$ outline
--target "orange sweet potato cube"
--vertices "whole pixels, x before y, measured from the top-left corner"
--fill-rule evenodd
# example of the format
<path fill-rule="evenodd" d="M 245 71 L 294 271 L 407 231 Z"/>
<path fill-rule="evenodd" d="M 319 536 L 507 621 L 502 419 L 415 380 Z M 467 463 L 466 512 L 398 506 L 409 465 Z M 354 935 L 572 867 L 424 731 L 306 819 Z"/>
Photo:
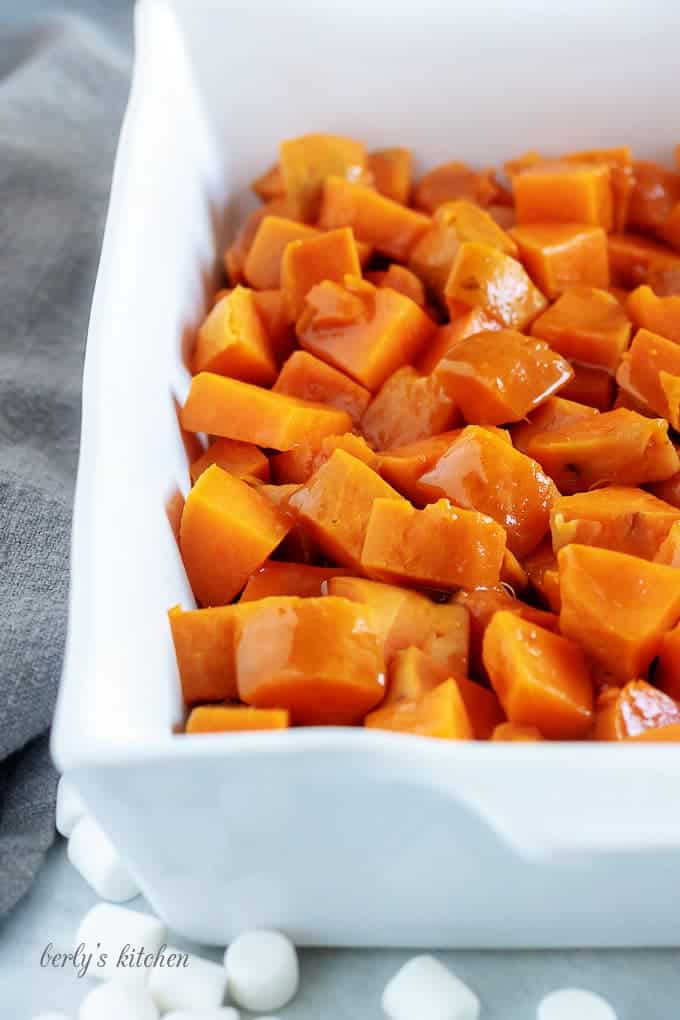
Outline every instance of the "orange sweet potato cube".
<path fill-rule="evenodd" d="M 306 351 L 296 350 L 282 367 L 272 391 L 307 400 L 325 404 L 347 413 L 356 425 L 360 421 L 371 400 L 371 392 L 340 371 Z"/>
<path fill-rule="evenodd" d="M 318 212 L 324 181 L 333 174 L 351 181 L 362 180 L 367 164 L 366 150 L 363 144 L 351 138 L 329 134 L 309 134 L 282 142 L 279 149 L 281 175 L 286 193 L 300 218 L 308 222 L 314 222 Z"/>
<path fill-rule="evenodd" d="M 680 344 L 675 343 L 642 327 L 635 335 L 629 354 L 626 359 L 630 372 L 627 378 L 623 372 L 621 377 L 624 386 L 629 383 L 642 398 L 647 408 L 668 420 L 673 429 L 680 429 Z"/>
<path fill-rule="evenodd" d="M 570 288 L 580 285 L 603 288 L 609 287 L 609 268 L 607 234 L 601 227 L 565 223 L 539 224 L 515 226 L 510 232 L 519 249 L 519 256 L 533 282 L 548 297 L 554 300 Z"/>
<path fill-rule="evenodd" d="M 626 145 L 607 149 L 587 150 L 568 154 L 563 158 L 567 161 L 579 164 L 604 164 L 609 165 L 613 208 L 613 230 L 620 231 L 625 229 L 631 197 L 635 182 L 631 149 Z"/>
<path fill-rule="evenodd" d="M 281 265 L 281 287 L 287 303 L 288 314 L 294 322 L 303 311 L 305 297 L 315 284 L 329 279 L 342 285 L 345 275 L 361 276 L 361 268 L 353 232 L 348 226 L 303 240 L 291 241 L 284 250 Z"/>
<path fill-rule="evenodd" d="M 680 296 L 658 297 L 649 286 L 640 286 L 629 295 L 627 306 L 628 313 L 636 326 L 658 334 L 676 343 L 680 343 Z"/>
<path fill-rule="evenodd" d="M 652 278 L 663 279 L 667 273 L 675 276 L 680 270 L 680 256 L 666 245 L 631 232 L 609 235 L 608 242 L 611 284 L 627 289 L 631 289 L 644 284 L 651 284 Z"/>
<path fill-rule="evenodd" d="M 364 725 L 368 728 L 381 729 L 443 739 L 462 740 L 475 739 L 468 714 L 457 683 L 454 679 L 448 679 L 433 690 L 426 693 L 416 701 L 398 702 L 384 708 L 377 709 L 366 716 Z"/>
<path fill-rule="evenodd" d="M 302 347 L 341 370 L 372 391 L 377 390 L 389 375 L 405 364 L 413 360 L 435 330 L 435 324 L 416 303 L 390 288 L 378 289 L 366 281 L 347 277 L 343 287 L 330 281 L 316 285 L 307 296 L 304 310 L 297 324 L 297 334 Z"/>
<path fill-rule="evenodd" d="M 371 188 L 336 176 L 330 176 L 324 182 L 318 225 L 327 230 L 339 227 L 352 227 L 356 238 L 373 246 L 382 254 L 400 261 L 406 260 L 410 250 L 429 225 L 429 218 L 418 212 L 388 198 Z"/>
<path fill-rule="evenodd" d="M 180 531 L 180 547 L 188 578 L 197 600 L 204 605 L 222 605 L 231 601 L 244 585 L 250 575 L 280 543 L 292 526 L 291 522 L 255 490 L 240 479 L 213 464 L 201 476 L 188 494 L 182 515 Z"/>
<path fill-rule="evenodd" d="M 607 370 L 597 366 L 593 366 L 574 361 L 570 363 L 574 374 L 559 393 L 568 400 L 590 406 L 595 409 L 603 412 L 611 410 L 614 404 L 616 387 L 614 376 Z"/>
<path fill-rule="evenodd" d="M 224 265 L 230 285 L 234 286 L 245 281 L 244 271 L 246 259 L 254 238 L 263 220 L 269 216 L 289 217 L 290 207 L 286 198 L 283 196 L 272 200 L 251 212 L 237 232 L 233 241 L 224 254 Z"/>
<path fill-rule="evenodd" d="M 197 703 L 233 699 L 237 697 L 237 692 L 233 650 L 235 619 L 238 611 L 237 606 L 230 605 L 211 608 L 184 611 L 178 606 L 173 607 L 168 614 L 177 662 L 184 703 L 190 706 Z"/>
<path fill-rule="evenodd" d="M 372 505 L 361 555 L 362 566 L 369 575 L 393 582 L 418 585 L 435 589 L 449 590 L 462 587 L 491 586 L 499 582 L 506 541 L 505 530 L 491 518 L 478 512 L 452 507 L 448 500 L 442 499 L 418 511 L 406 502 L 389 499 L 376 499 Z"/>
<path fill-rule="evenodd" d="M 246 281 L 253 287 L 259 289 L 276 289 L 281 287 L 281 269 L 284 252 L 290 242 L 298 240 L 308 240 L 319 236 L 319 230 L 294 220 L 274 215 L 267 215 L 260 222 L 245 259 L 243 271 Z"/>
<path fill-rule="evenodd" d="M 376 472 L 379 466 L 379 458 L 362 437 L 349 432 L 342 435 L 324 437 L 320 441 L 313 438 L 304 441 L 289 451 L 272 455 L 270 464 L 276 481 L 280 484 L 304 484 L 332 455 L 336 449 L 341 449 L 366 464 Z"/>
<path fill-rule="evenodd" d="M 557 352 L 569 359 L 604 368 L 614 373 L 629 342 L 631 330 L 630 320 L 618 300 L 607 291 L 588 286 L 578 286 L 569 289 L 548 309 L 535 320 L 531 328 L 532 335 L 545 341 Z"/>
<path fill-rule="evenodd" d="M 651 160 L 634 160 L 633 164 L 634 186 L 630 196 L 627 219 L 627 225 L 641 231 L 651 231 L 660 228 L 671 212 L 675 204 L 680 198 L 680 175 Z"/>
<path fill-rule="evenodd" d="M 472 308 L 480 308 L 505 326 L 519 330 L 525 329 L 547 306 L 546 298 L 533 283 L 520 262 L 498 250 L 475 242 L 460 243 L 444 288 L 444 294 L 452 321 Z"/>
<path fill-rule="evenodd" d="M 442 358 L 461 340 L 478 333 L 502 329 L 503 325 L 480 308 L 473 308 L 459 316 L 454 320 L 438 328 L 431 341 L 423 351 L 419 360 L 418 366 L 422 372 L 429 373 L 434 372 Z"/>
<path fill-rule="evenodd" d="M 269 340 L 255 306 L 253 292 L 238 285 L 233 291 L 216 303 L 199 329 L 193 361 L 193 372 L 209 371 L 265 386 L 270 385 L 276 377 L 276 365 Z"/>
<path fill-rule="evenodd" d="M 282 708 L 288 710 L 292 722 L 305 725 L 353 725 L 361 722 L 364 716 L 382 700 L 385 690 L 385 669 L 381 642 L 373 622 L 370 608 L 341 598 L 325 596 L 317 598 L 266 599 L 253 604 L 254 610 L 236 622 L 235 655 L 238 690 L 242 701 L 260 708 Z"/>
<path fill-rule="evenodd" d="M 415 207 L 431 214 L 443 203 L 458 199 L 466 199 L 481 206 L 488 206 L 498 199 L 501 189 L 495 179 L 494 171 L 490 169 L 476 171 L 463 162 L 451 161 L 435 168 L 420 178 L 414 190 L 413 200 Z"/>
<path fill-rule="evenodd" d="M 192 710 L 186 725 L 186 734 L 228 732 L 266 731 L 289 728 L 289 712 L 284 709 L 262 709 L 239 705 L 201 705 Z"/>
<path fill-rule="evenodd" d="M 280 167 L 277 162 L 250 184 L 251 189 L 264 203 L 285 196 L 285 187 Z"/>
<path fill-rule="evenodd" d="M 605 692 L 598 700 L 594 736 L 596 740 L 616 741 L 637 738 L 644 734 L 651 734 L 655 730 L 670 727 L 678 727 L 680 723 L 680 706 L 667 694 L 643 680 L 636 680 L 628 683 L 622 688 L 613 688 Z"/>
<path fill-rule="evenodd" d="M 365 279 L 378 287 L 388 287 L 408 297 L 421 307 L 425 307 L 426 301 L 425 290 L 422 282 L 416 274 L 404 266 L 392 262 L 387 270 L 372 271 L 365 274 Z"/>
<path fill-rule="evenodd" d="M 190 475 L 193 484 L 211 464 L 216 464 L 223 470 L 242 478 L 247 476 L 257 478 L 268 482 L 270 475 L 268 459 L 257 446 L 229 439 L 221 438 L 214 441 L 201 456 L 190 465 Z"/>
<path fill-rule="evenodd" d="M 420 487 L 420 478 L 432 468 L 460 434 L 460 428 L 436 436 L 407 444 L 403 446 L 389 449 L 380 456 L 379 471 L 388 482 L 417 506 L 424 506 L 430 499 L 430 494 L 426 487 Z"/>
<path fill-rule="evenodd" d="M 279 366 L 289 355 L 295 345 L 295 338 L 293 326 L 288 314 L 285 300 L 281 289 L 255 291 L 253 298 L 255 306 L 269 340 L 270 347 Z"/>
<path fill-rule="evenodd" d="M 613 225 L 613 209 L 610 166 L 603 164 L 576 163 L 568 161 L 544 161 L 524 169 L 512 179 L 518 223 L 576 223 L 599 226 L 610 232 Z"/>
<path fill-rule="evenodd" d="M 549 534 L 541 544 L 523 560 L 523 565 L 528 575 L 530 586 L 543 602 L 554 613 L 559 613 L 561 606 L 560 585 L 557 559 L 552 548 L 551 538 Z"/>
<path fill-rule="evenodd" d="M 300 563 L 268 560 L 251 575 L 240 597 L 239 604 L 256 601 L 271 596 L 281 596 L 318 597 L 324 594 L 324 583 L 332 577 L 348 573 L 344 568 L 312 566 Z"/>
<path fill-rule="evenodd" d="M 407 365 L 399 369 L 387 379 L 364 413 L 361 422 L 362 431 L 374 449 L 382 450 L 401 446 L 445 432 L 461 422 L 461 417 L 454 400 L 436 375 L 423 375 L 411 366 Z"/>
<path fill-rule="evenodd" d="M 399 147 L 391 147 L 380 150 L 369 152 L 367 159 L 367 170 L 372 175 L 376 189 L 381 194 L 397 202 L 407 205 L 411 189 L 412 169 L 412 154 L 410 149 Z"/>
<path fill-rule="evenodd" d="M 233 439 L 277 450 L 288 450 L 302 442 L 311 434 L 320 437 L 332 434 L 341 434 L 351 429 L 351 419 L 346 412 L 308 401 L 263 389 L 253 385 L 211 373 L 201 373 L 194 377 L 188 397 L 181 414 L 182 427 L 191 432 L 201 432 Z"/>
<path fill-rule="evenodd" d="M 561 396 L 556 396 L 548 399 L 529 415 L 528 419 L 514 424 L 510 430 L 513 445 L 517 450 L 531 457 L 531 442 L 534 436 L 543 432 L 555 431 L 574 422 L 584 418 L 590 418 L 599 413 L 595 408 L 566 399 Z"/>

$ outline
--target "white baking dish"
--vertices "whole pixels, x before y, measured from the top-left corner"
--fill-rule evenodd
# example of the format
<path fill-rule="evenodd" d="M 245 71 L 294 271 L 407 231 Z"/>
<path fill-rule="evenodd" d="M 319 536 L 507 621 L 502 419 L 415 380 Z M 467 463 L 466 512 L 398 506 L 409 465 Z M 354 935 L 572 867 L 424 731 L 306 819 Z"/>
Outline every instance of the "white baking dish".
<path fill-rule="evenodd" d="M 517 5 L 402 3 L 285 4 L 254 0 L 246 4 L 144 1 L 137 10 L 134 82 L 118 150 L 110 208 L 91 318 L 84 383 L 82 444 L 74 521 L 69 637 L 53 740 L 55 760 L 78 784 L 89 806 L 116 842 L 154 907 L 175 929 L 204 942 L 223 943 L 240 928 L 263 924 L 282 927 L 303 944 L 445 946 L 647 945 L 680 943 L 675 890 L 680 887 L 680 747 L 445 743 L 359 730 L 311 729 L 284 733 L 186 737 L 171 733 L 182 709 L 166 614 L 170 604 L 193 604 L 166 510 L 174 494 L 188 489 L 187 461 L 178 430 L 175 403 L 184 399 L 189 380 L 182 355 L 203 312 L 222 242 L 242 210 L 248 180 L 273 160 L 278 139 L 311 130 L 343 131 L 372 144 L 411 144 L 425 164 L 453 157 L 493 163 L 535 144 L 549 151 L 629 141 L 643 154 L 665 157 L 678 136 L 680 7 L 669 3 L 572 3 L 561 11 L 538 0 Z"/>

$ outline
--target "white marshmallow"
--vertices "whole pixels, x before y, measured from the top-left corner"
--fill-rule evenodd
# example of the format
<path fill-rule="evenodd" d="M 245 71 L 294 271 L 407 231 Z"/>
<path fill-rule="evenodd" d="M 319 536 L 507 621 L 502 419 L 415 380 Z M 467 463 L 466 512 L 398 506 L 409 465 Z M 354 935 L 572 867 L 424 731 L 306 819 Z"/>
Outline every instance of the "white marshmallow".
<path fill-rule="evenodd" d="M 277 931 L 253 930 L 242 934 L 233 941 L 225 952 L 224 963 L 228 977 L 230 997 L 239 1005 L 253 1012 L 277 1010 L 286 1005 L 296 993 L 299 982 L 299 967 L 295 947 L 287 937 Z"/>
<path fill-rule="evenodd" d="M 579 989 L 558 989 L 546 996 L 539 1004 L 537 1011 L 537 1020 L 587 1020 L 617 1020 L 615 1011 L 606 1000 L 594 993 Z"/>
<path fill-rule="evenodd" d="M 224 1007 L 213 1010 L 193 1012 L 183 1011 L 175 1011 L 164 1014 L 163 1020 L 240 1020 L 240 1015 L 237 1010 L 230 1007 Z M 262 1020 L 268 1020 L 268 1018 L 262 1018 Z M 270 1020 L 275 1020 L 275 1018 L 270 1018 Z"/>
<path fill-rule="evenodd" d="M 92 955 L 92 962 L 87 971 L 88 976 L 103 979 L 127 980 L 132 979 L 147 980 L 154 962 L 148 957 L 155 957 L 165 941 L 166 929 L 162 922 L 152 916 L 108 903 L 100 903 L 89 910 L 80 923 L 75 942 L 76 948 L 82 946 L 83 954 Z"/>
<path fill-rule="evenodd" d="M 393 1020 L 479 1020 L 480 1002 L 472 990 L 435 958 L 426 954 L 410 959 L 388 983 L 384 990 L 382 1001 L 383 1011 Z"/>
<path fill-rule="evenodd" d="M 220 965 L 174 947 L 167 947 L 164 955 L 166 963 L 155 967 L 151 970 L 149 988 L 156 1004 L 161 1011 L 206 1011 L 216 1009 L 223 1004 L 227 986 L 227 975 Z M 170 954 L 180 954 L 187 957 L 187 966 L 168 966 L 167 962 Z"/>
<path fill-rule="evenodd" d="M 56 808 L 56 827 L 60 834 L 66 838 L 70 836 L 76 824 L 86 813 L 85 806 L 78 792 L 71 782 L 62 776 L 59 781 L 57 789 Z"/>
<path fill-rule="evenodd" d="M 159 1012 L 146 987 L 135 983 L 122 983 L 115 981 L 98 985 L 88 994 L 81 1004 L 79 1014 L 79 1020 L 130 1020 L 159 1020 Z"/>
<path fill-rule="evenodd" d="M 91 816 L 84 816 L 76 825 L 70 837 L 67 849 L 68 857 L 75 868 L 101 898 L 115 902 L 124 902 L 138 895 L 140 890 L 124 866 L 118 853 L 106 835 Z"/>

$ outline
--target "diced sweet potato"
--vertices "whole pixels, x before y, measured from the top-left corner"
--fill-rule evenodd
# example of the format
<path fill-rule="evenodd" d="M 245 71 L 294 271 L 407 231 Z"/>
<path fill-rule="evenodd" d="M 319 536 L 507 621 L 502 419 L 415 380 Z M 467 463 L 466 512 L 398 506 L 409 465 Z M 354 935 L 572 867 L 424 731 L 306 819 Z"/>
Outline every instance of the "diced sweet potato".
<path fill-rule="evenodd" d="M 427 438 L 450 429 L 461 422 L 461 416 L 453 399 L 437 376 L 423 375 L 410 366 L 403 366 L 387 379 L 366 410 L 361 421 L 362 431 L 375 450 L 382 450 L 401 446 Z"/>
<path fill-rule="evenodd" d="M 551 536 L 549 536 L 530 554 L 524 559 L 523 564 L 528 576 L 531 587 L 549 609 L 555 613 L 559 613 L 561 606 L 560 586 L 557 559 L 552 548 Z"/>
<path fill-rule="evenodd" d="M 372 175 L 377 191 L 388 198 L 407 206 L 411 188 L 412 166 L 412 157 L 411 150 L 403 147 L 391 147 L 369 153 L 367 160 L 367 169 Z"/>
<path fill-rule="evenodd" d="M 629 146 L 622 146 L 614 148 L 582 151 L 569 154 L 564 157 L 566 161 L 583 164 L 607 164 L 610 169 L 610 175 L 613 209 L 613 229 L 617 231 L 624 230 L 627 219 L 631 195 L 635 184 L 631 150 Z"/>
<path fill-rule="evenodd" d="M 561 429 L 536 435 L 532 439 L 529 447 L 531 455 L 554 480 L 561 493 L 568 494 L 584 491 L 603 484 L 636 485 L 670 478 L 680 467 L 677 454 L 668 436 L 668 423 L 662 419 L 651 419 L 629 410 L 620 408 L 588 419 L 583 419 Z"/>
<path fill-rule="evenodd" d="M 652 278 L 663 278 L 667 272 L 680 271 L 680 256 L 667 246 L 651 239 L 633 233 L 609 234 L 608 243 L 611 284 L 629 289 L 650 283 Z"/>
<path fill-rule="evenodd" d="M 286 729 L 289 725 L 289 714 L 287 710 L 274 708 L 263 709 L 237 705 L 201 705 L 192 710 L 186 725 L 186 734 L 205 733 L 259 731 Z"/>
<path fill-rule="evenodd" d="M 324 592 L 324 583 L 332 577 L 348 573 L 343 568 L 310 566 L 305 564 L 268 560 L 251 575 L 240 597 L 239 604 L 254 601 L 272 596 L 320 597 Z"/>
<path fill-rule="evenodd" d="M 526 151 L 517 157 L 504 162 L 503 167 L 504 172 L 511 183 L 518 174 L 539 164 L 545 162 L 545 158 L 536 150 L 531 149 Z"/>
<path fill-rule="evenodd" d="M 293 326 L 288 314 L 282 290 L 278 289 L 255 291 L 253 297 L 254 303 L 269 339 L 271 349 L 278 365 L 282 364 L 292 351 L 295 344 L 295 338 Z"/>
<path fill-rule="evenodd" d="M 254 292 L 238 286 L 215 305 L 199 329 L 193 363 L 194 372 L 208 371 L 267 386 L 273 382 L 276 376 L 276 365 L 268 337 L 254 303 Z"/>
<path fill-rule="evenodd" d="M 599 226 L 610 232 L 613 224 L 613 210 L 610 167 L 605 164 L 578 163 L 565 161 L 544 161 L 525 168 L 512 179 L 518 223 L 576 223 Z"/>
<path fill-rule="evenodd" d="M 559 396 L 549 398 L 534 411 L 530 415 L 527 421 L 518 422 L 511 427 L 510 432 L 514 447 L 521 452 L 531 456 L 531 443 L 533 436 L 545 432 L 550 432 L 558 430 L 578 420 L 591 418 L 599 412 L 595 408 L 569 400 Z"/>
<path fill-rule="evenodd" d="M 334 176 L 325 179 L 319 217 L 319 226 L 326 230 L 345 226 L 352 227 L 356 238 L 372 245 L 379 253 L 401 261 L 405 260 L 413 246 L 429 226 L 429 219 L 421 213 L 382 195 L 374 189 Z"/>
<path fill-rule="evenodd" d="M 243 272 L 246 280 L 251 286 L 260 289 L 275 289 L 281 287 L 281 268 L 284 252 L 290 241 L 307 240 L 319 236 L 319 231 L 302 223 L 281 216 L 267 215 L 260 222 L 245 259 Z"/>
<path fill-rule="evenodd" d="M 238 478 L 212 464 L 200 477 L 187 497 L 182 516 L 180 532 L 180 547 L 187 574 L 196 598 L 204 605 L 222 605 L 230 602 L 244 585 L 252 572 L 263 563 L 289 531 L 292 523 L 255 490 Z"/>
<path fill-rule="evenodd" d="M 277 556 L 281 556 L 283 560 L 304 564 L 312 564 L 319 561 L 320 552 L 310 536 L 302 526 L 297 523 L 296 517 L 289 505 L 290 498 L 301 488 L 299 484 L 263 484 L 258 487 L 258 492 L 280 510 L 294 524 L 277 550 Z"/>
<path fill-rule="evenodd" d="M 558 553 L 561 599 L 560 627 L 563 633 L 579 643 L 593 660 L 609 671 L 613 676 L 626 680 L 634 679 L 644 674 L 659 651 L 664 633 L 680 620 L 680 571 L 619 552 L 570 543 Z"/>
<path fill-rule="evenodd" d="M 252 191 L 264 202 L 283 197 L 285 194 L 285 186 L 280 166 L 277 162 L 271 166 L 268 170 L 253 181 L 250 186 Z"/>
<path fill-rule="evenodd" d="M 486 630 L 483 645 L 483 661 L 494 689 L 510 722 L 537 727 L 549 739 L 575 739 L 585 736 L 593 722 L 593 685 L 584 656 L 578 645 L 557 634 L 537 626 L 514 613 L 501 611 L 495 614 Z"/>
<path fill-rule="evenodd" d="M 364 145 L 354 139 L 330 134 L 309 134 L 282 142 L 279 149 L 279 155 L 282 178 L 286 193 L 292 202 L 300 219 L 314 223 L 318 212 L 324 182 L 328 176 L 333 175 L 352 181 L 360 180 L 366 170 L 367 158 Z"/>
<path fill-rule="evenodd" d="M 627 223 L 630 227 L 644 231 L 654 230 L 662 225 L 669 215 L 675 203 L 680 197 L 680 176 L 652 161 L 646 160 L 635 160 L 633 164 L 634 184 L 629 203 Z"/>
<path fill-rule="evenodd" d="M 181 414 L 181 425 L 189 431 L 198 432 L 234 439 L 277 450 L 290 450 L 311 435 L 319 437 L 332 434 L 341 434 L 351 429 L 351 418 L 346 412 L 279 393 L 275 393 L 241 381 L 208 373 L 201 373 L 194 377 L 188 397 Z"/>
<path fill-rule="evenodd" d="M 325 554 L 339 564 L 361 571 L 361 553 L 372 505 L 376 498 L 400 500 L 404 498 L 366 464 L 341 449 L 336 449 L 332 455 L 292 497 L 289 503 L 301 522 Z"/>
<path fill-rule="evenodd" d="M 658 334 L 676 343 L 680 343 L 680 296 L 660 297 L 656 296 L 649 286 L 640 286 L 629 295 L 627 306 L 627 310 L 634 324 Z"/>
<path fill-rule="evenodd" d="M 470 242 L 460 243 L 444 288 L 444 294 L 452 321 L 472 308 L 480 308 L 505 326 L 518 330 L 524 330 L 547 306 L 546 298 L 533 283 L 521 264 L 514 258 L 486 245 Z"/>
<path fill-rule="evenodd" d="M 419 585 L 436 589 L 448 589 L 498 584 L 505 546 L 505 530 L 491 518 L 474 511 L 453 508 L 447 499 L 443 499 L 418 511 L 405 501 L 398 502 L 392 499 L 376 499 L 372 505 L 361 556 L 362 569 L 369 575 L 393 582 Z"/>
<path fill-rule="evenodd" d="M 229 282 L 233 286 L 244 282 L 245 278 L 244 272 L 246 259 L 254 238 L 263 220 L 269 216 L 289 217 L 290 207 L 287 200 L 284 196 L 268 202 L 250 214 L 238 231 L 234 240 L 224 254 L 224 264 Z"/>
<path fill-rule="evenodd" d="M 516 556 L 506 547 L 502 563 L 500 577 L 502 585 L 508 585 L 515 593 L 523 591 L 528 585 L 528 576 Z"/>
<path fill-rule="evenodd" d="M 474 738 L 471 724 L 458 685 L 454 679 L 449 679 L 416 701 L 398 702 L 370 713 L 366 716 L 364 724 L 367 728 L 381 729 L 437 738 L 464 740 Z"/>
<path fill-rule="evenodd" d="M 642 398 L 646 406 L 653 412 L 667 419 L 672 428 L 678 430 L 680 426 L 680 345 L 642 327 L 636 334 L 626 359 L 629 375 L 624 369 L 621 373 L 621 384 L 623 388 L 632 387 Z"/>
<path fill-rule="evenodd" d="M 607 291 L 590 287 L 580 286 L 571 288 L 534 322 L 531 328 L 532 335 L 545 341 L 556 351 L 567 358 L 590 365 L 600 366 L 611 372 L 615 372 L 621 357 L 629 344 L 631 325 L 627 315 L 615 297 Z"/>
<path fill-rule="evenodd" d="M 436 377 L 451 394 L 466 421 L 471 423 L 496 425 L 520 421 L 567 383 L 572 376 L 572 369 L 566 360 L 551 350 L 545 342 L 532 339 L 512 330 L 482 332 L 458 342 L 438 364 Z"/>
<path fill-rule="evenodd" d="M 297 333 L 301 346 L 341 370 L 372 391 L 376 391 L 395 370 L 414 359 L 436 329 L 434 323 L 416 303 L 390 288 L 378 289 L 366 281 L 347 277 L 343 286 L 330 282 L 319 283 L 307 295 L 305 309 L 297 323 Z"/>
<path fill-rule="evenodd" d="M 610 486 L 600 489 L 558 498 L 553 505 L 551 512 L 551 529 L 553 548 L 555 552 L 572 542 L 615 550 L 648 559 L 654 559 L 674 523 L 680 520 L 680 512 L 644 490 L 620 486 Z"/>
<path fill-rule="evenodd" d="M 493 330 L 499 331 L 503 328 L 502 324 L 479 308 L 474 308 L 458 317 L 453 321 L 438 328 L 431 341 L 423 352 L 419 361 L 419 369 L 427 374 L 434 371 L 443 357 L 461 340 L 478 333 Z"/>
<path fill-rule="evenodd" d="M 391 263 L 387 270 L 374 271 L 365 274 L 365 279 L 378 287 L 388 287 L 404 295 L 414 301 L 423 308 L 426 303 L 425 291 L 423 284 L 417 275 L 407 268 L 396 263 Z"/>
<path fill-rule="evenodd" d="M 327 363 L 305 351 L 296 350 L 282 367 L 273 389 L 274 392 L 282 393 L 303 399 L 329 405 L 350 415 L 353 422 L 358 424 L 371 399 L 370 391 Z"/>
<path fill-rule="evenodd" d="M 332 455 L 336 449 L 341 449 L 366 464 L 376 472 L 379 466 L 379 459 L 363 438 L 352 433 L 346 433 L 342 435 L 325 437 L 319 442 L 312 439 L 305 441 L 289 451 L 273 455 L 270 462 L 275 479 L 281 484 L 304 484 Z"/>
<path fill-rule="evenodd" d="M 445 496 L 457 505 L 489 515 L 506 529 L 508 545 L 512 552 L 521 559 L 537 546 L 548 530 L 550 509 L 557 494 L 554 484 L 535 461 L 515 450 L 491 430 L 469 425 L 457 437 L 433 467 L 419 478 L 421 489 L 433 500 Z"/>
<path fill-rule="evenodd" d="M 680 508 L 680 471 L 666 480 L 646 486 L 655 496 L 677 508 Z"/>
<path fill-rule="evenodd" d="M 566 399 L 592 407 L 599 411 L 605 412 L 612 409 L 615 397 L 615 380 L 608 370 L 595 366 L 591 366 L 573 361 L 571 365 L 573 372 L 573 376 L 560 391 L 562 396 Z"/>
<path fill-rule="evenodd" d="M 291 722 L 308 725 L 355 725 L 382 700 L 385 691 L 384 660 L 379 636 L 375 628 L 370 608 L 339 598 L 325 596 L 320 598 L 266 599 L 253 604 L 254 610 L 236 622 L 235 657 L 239 696 L 246 703 L 261 708 L 283 708 L 290 711 Z"/>
<path fill-rule="evenodd" d="M 431 438 L 414 442 L 401 447 L 390 449 L 380 457 L 379 471 L 388 482 L 417 506 L 424 506 L 431 498 L 430 493 L 420 486 L 420 477 L 432 468 L 448 449 L 461 430 L 457 429 Z"/>
<path fill-rule="evenodd" d="M 678 726 L 680 722 L 680 707 L 672 698 L 643 680 L 633 680 L 620 689 L 613 689 L 602 695 L 598 701 L 594 735 L 596 740 L 616 741 L 638 736 L 646 731 L 669 726 Z"/>
<path fill-rule="evenodd" d="M 464 162 L 452 161 L 435 168 L 420 178 L 414 190 L 413 200 L 415 207 L 431 214 L 445 202 L 464 198 L 481 206 L 487 206 L 495 201 L 500 191 L 493 170 L 475 171 Z"/>
<path fill-rule="evenodd" d="M 494 730 L 490 740 L 504 742 L 536 742 L 545 740 L 536 726 L 520 725 L 516 723 L 506 722 L 499 724 Z"/>
<path fill-rule="evenodd" d="M 218 701 L 236 698 L 237 692 L 233 648 L 235 621 L 238 611 L 238 606 L 231 605 L 212 608 L 184 611 L 178 606 L 173 607 L 168 614 L 175 650 L 184 703 L 189 706 L 202 702 Z"/>
<path fill-rule="evenodd" d="M 680 625 L 676 625 L 663 636 L 660 647 L 658 663 L 654 676 L 654 680 L 660 689 L 676 701 L 680 701 Z"/>
<path fill-rule="evenodd" d="M 246 476 L 259 478 L 264 481 L 268 481 L 270 476 L 268 459 L 257 446 L 229 439 L 222 438 L 214 441 L 202 455 L 190 465 L 190 474 L 193 484 L 211 464 L 216 464 L 225 471 L 242 478 Z"/>
<path fill-rule="evenodd" d="M 415 701 L 448 679 L 448 672 L 446 667 L 427 656 L 419 647 L 413 645 L 399 650 L 391 657 L 388 670 L 387 692 L 380 707 L 386 707 L 400 702 Z"/>
<path fill-rule="evenodd" d="M 609 287 L 609 271 L 607 235 L 601 227 L 564 223 L 533 223 L 512 228 L 511 235 L 518 247 L 521 259 L 531 278 L 542 293 L 554 300 L 570 288 L 577 286 L 604 288 Z"/>
<path fill-rule="evenodd" d="M 680 568 L 680 522 L 676 521 L 671 526 L 666 537 L 660 545 L 657 552 L 653 558 L 655 562 L 676 568 Z"/>
<path fill-rule="evenodd" d="M 281 262 L 281 285 L 290 318 L 295 322 L 303 310 L 305 298 L 314 285 L 328 279 L 342 285 L 345 275 L 361 276 L 361 268 L 354 236 L 350 228 L 345 227 L 303 240 L 293 240 L 285 248 Z"/>

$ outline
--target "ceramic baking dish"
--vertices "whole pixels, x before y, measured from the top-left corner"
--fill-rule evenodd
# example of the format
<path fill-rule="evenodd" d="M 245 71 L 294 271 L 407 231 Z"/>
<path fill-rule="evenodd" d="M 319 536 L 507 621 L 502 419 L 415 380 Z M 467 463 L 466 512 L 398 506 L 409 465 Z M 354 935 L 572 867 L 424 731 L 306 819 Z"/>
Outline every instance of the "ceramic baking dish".
<path fill-rule="evenodd" d="M 178 931 L 207 943 L 224 943 L 238 930 L 258 924 L 284 928 L 302 944 L 436 946 L 652 945 L 680 943 L 675 890 L 680 887 L 680 747 L 447 743 L 358 729 L 311 729 L 280 733 L 188 737 L 172 734 L 183 709 L 165 610 L 173 604 L 193 605 L 171 525 L 190 478 L 176 415 L 190 382 L 184 359 L 217 278 L 214 271 L 225 240 L 247 205 L 247 181 L 272 162 L 279 139 L 314 129 L 361 136 L 372 146 L 408 143 L 427 166 L 451 157 L 492 164 L 533 145 L 548 151 L 629 142 L 649 157 L 668 158 L 671 141 L 678 141 L 680 6 L 664 3 L 542 3 L 451 5 L 403 3 L 284 4 L 255 0 L 242 4 L 144 0 L 137 9 L 134 79 L 117 155 L 111 200 L 90 323 L 84 381 L 82 441 L 74 520 L 68 645 L 53 738 L 54 759 L 78 784 L 90 808 L 122 852 L 155 910 Z"/>

